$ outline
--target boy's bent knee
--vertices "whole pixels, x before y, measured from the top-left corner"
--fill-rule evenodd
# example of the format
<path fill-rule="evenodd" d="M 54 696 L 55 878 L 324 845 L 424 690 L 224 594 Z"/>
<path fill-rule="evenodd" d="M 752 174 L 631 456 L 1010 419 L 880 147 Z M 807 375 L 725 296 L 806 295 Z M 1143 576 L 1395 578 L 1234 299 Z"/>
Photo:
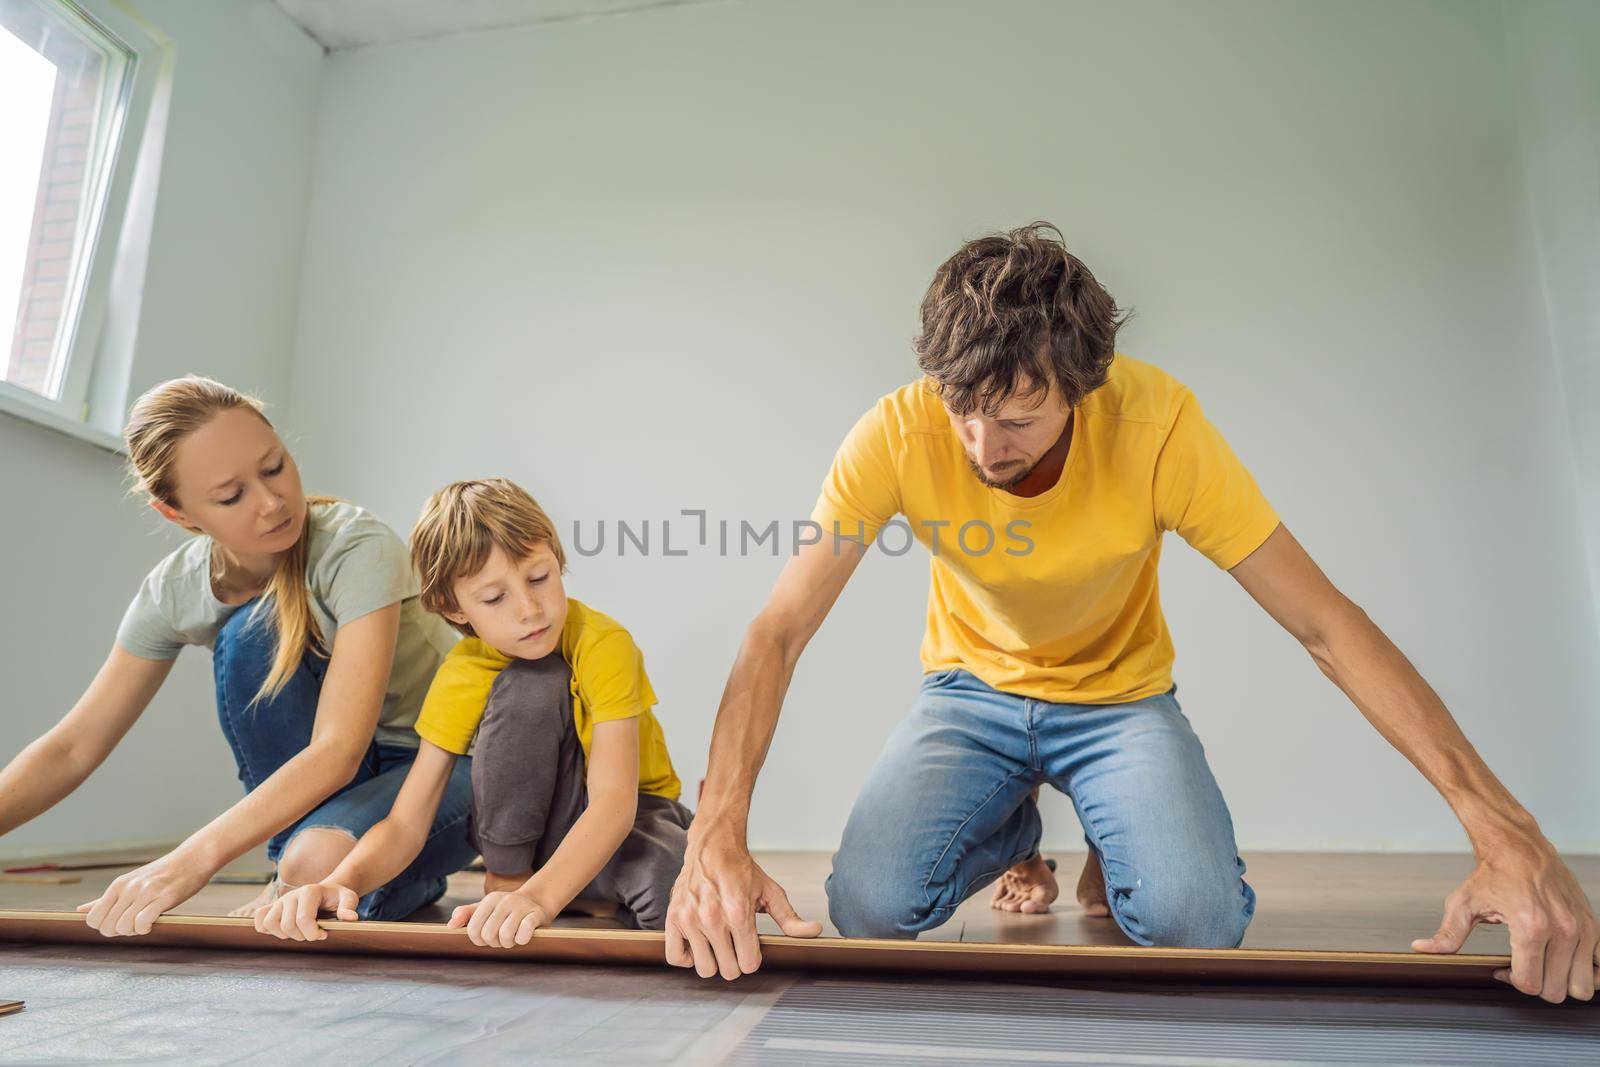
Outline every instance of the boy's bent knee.
<path fill-rule="evenodd" d="M 492 685 L 485 707 L 484 717 L 486 721 L 498 712 L 514 710 L 519 719 L 564 726 L 561 716 L 570 717 L 570 667 L 558 653 L 535 660 L 516 660 L 503 669 Z"/>
<path fill-rule="evenodd" d="M 570 694 L 570 668 L 558 654 L 535 661 L 516 661 L 503 670 L 492 687 L 477 734 L 471 768 L 472 808 L 471 838 L 491 871 L 508 874 L 536 864 L 540 843 L 553 834 L 559 839 L 582 812 L 584 761 L 573 718 Z"/>

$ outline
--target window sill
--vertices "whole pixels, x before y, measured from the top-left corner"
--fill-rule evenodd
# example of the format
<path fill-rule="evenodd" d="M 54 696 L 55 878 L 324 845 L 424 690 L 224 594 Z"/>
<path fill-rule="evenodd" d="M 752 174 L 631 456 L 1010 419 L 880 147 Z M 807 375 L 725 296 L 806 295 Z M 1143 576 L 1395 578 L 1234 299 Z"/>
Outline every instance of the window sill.
<path fill-rule="evenodd" d="M 9 385 L 0 385 L 0 413 L 33 423 L 77 439 L 114 454 L 123 454 L 124 443 L 119 435 L 85 422 L 75 420 L 69 417 L 50 401 L 29 399 L 20 388 Z"/>

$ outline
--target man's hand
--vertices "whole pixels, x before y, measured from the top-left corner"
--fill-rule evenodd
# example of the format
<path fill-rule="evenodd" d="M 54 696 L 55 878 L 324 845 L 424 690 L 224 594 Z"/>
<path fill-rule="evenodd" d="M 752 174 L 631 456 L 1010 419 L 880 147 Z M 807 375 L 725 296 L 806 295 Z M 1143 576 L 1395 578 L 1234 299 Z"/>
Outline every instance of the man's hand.
<path fill-rule="evenodd" d="M 256 931 L 282 939 L 305 941 L 321 941 L 329 935 L 316 923 L 320 912 L 334 912 L 336 918 L 345 921 L 358 921 L 357 906 L 360 898 L 353 889 L 331 882 L 321 882 L 298 887 L 280 896 L 271 903 L 257 908 L 254 914 L 254 923 Z"/>
<path fill-rule="evenodd" d="M 206 884 L 214 870 L 190 854 L 176 850 L 113 880 L 100 897 L 77 907 L 78 913 L 87 912 L 86 921 L 89 926 L 107 937 L 148 934 L 158 916 L 188 899 Z"/>
<path fill-rule="evenodd" d="M 1596 920 L 1582 889 L 1533 820 L 1478 755 L 1436 693 L 1372 620 L 1338 591 L 1284 526 L 1279 525 L 1251 555 L 1228 571 L 1265 610 L 1304 645 L 1320 669 L 1344 691 L 1378 732 L 1416 767 L 1451 805 L 1473 844 L 1479 865 L 1447 900 L 1441 925 L 1435 936 L 1412 942 L 1418 952 L 1454 953 L 1478 922 L 1507 923 L 1511 931 L 1512 969 L 1495 975 L 1523 992 L 1557 1003 L 1568 995 L 1590 1001 L 1595 987 Z"/>
<path fill-rule="evenodd" d="M 674 886 L 666 921 L 666 959 L 671 966 L 693 967 L 701 977 L 709 978 L 719 974 L 728 981 L 756 971 L 762 961 L 754 916 L 760 911 L 771 915 L 786 936 L 813 938 L 821 933 L 821 924 L 800 919 L 782 887 L 756 864 L 740 837 L 735 832 L 713 830 L 702 840 L 691 839 L 682 871 Z"/>
<path fill-rule="evenodd" d="M 537 929 L 548 924 L 550 920 L 543 907 L 528 897 L 513 891 L 489 892 L 480 902 L 456 907 L 447 925 L 453 927 L 466 927 L 469 938 L 476 946 L 508 948 L 529 943 Z"/>
<path fill-rule="evenodd" d="M 1446 899 L 1443 920 L 1435 936 L 1413 941 L 1412 948 L 1417 952 L 1456 953 L 1478 922 L 1503 923 L 1509 926 L 1512 955 L 1511 970 L 1494 972 L 1496 978 L 1551 1003 L 1560 1003 L 1567 995 L 1584 1002 L 1593 999 L 1600 965 L 1596 918 L 1576 878 L 1548 842 L 1541 837 L 1485 853 L 1470 876 Z"/>

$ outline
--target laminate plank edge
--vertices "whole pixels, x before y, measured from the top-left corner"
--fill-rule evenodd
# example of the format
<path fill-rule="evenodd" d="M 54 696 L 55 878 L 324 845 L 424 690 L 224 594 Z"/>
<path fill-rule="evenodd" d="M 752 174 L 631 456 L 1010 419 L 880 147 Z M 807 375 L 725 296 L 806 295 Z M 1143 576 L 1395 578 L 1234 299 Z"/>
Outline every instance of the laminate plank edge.
<path fill-rule="evenodd" d="M 1153 948 L 1133 946 L 1041 945 L 761 936 L 764 965 L 778 969 L 887 972 L 958 976 L 991 975 L 1164 981 L 1429 986 L 1503 986 L 1492 978 L 1492 971 L 1510 966 L 1508 955 L 1460 955 L 1300 950 Z M 664 935 L 659 932 L 594 929 L 545 928 L 537 931 L 529 944 L 506 950 L 472 945 L 464 930 L 437 923 L 320 921 L 330 936 L 319 942 L 281 940 L 256 933 L 249 918 L 163 915 L 146 936 L 107 938 L 88 927 L 79 913 L 0 911 L 0 942 L 180 947 L 241 952 L 312 952 L 478 960 L 664 966 Z"/>

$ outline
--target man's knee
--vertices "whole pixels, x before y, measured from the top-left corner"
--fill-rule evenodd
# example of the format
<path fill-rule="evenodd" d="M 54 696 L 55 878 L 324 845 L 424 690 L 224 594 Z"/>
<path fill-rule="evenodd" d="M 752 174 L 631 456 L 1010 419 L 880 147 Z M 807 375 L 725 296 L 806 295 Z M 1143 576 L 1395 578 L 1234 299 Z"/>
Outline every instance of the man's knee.
<path fill-rule="evenodd" d="M 325 880 L 354 847 L 356 840 L 348 831 L 330 827 L 312 827 L 299 832 L 290 840 L 278 862 L 277 875 L 279 881 L 288 886 L 300 886 Z"/>
<path fill-rule="evenodd" d="M 885 861 L 881 856 L 850 855 L 842 848 L 834 861 L 833 870 L 825 884 L 830 920 L 843 936 L 895 939 L 911 939 L 940 922 L 914 871 L 903 865 Z"/>
<path fill-rule="evenodd" d="M 1254 892 L 1239 876 L 1219 874 L 1215 876 L 1183 875 L 1140 879 L 1133 891 L 1122 896 L 1117 909 L 1125 931 L 1139 943 L 1152 946 L 1199 948 L 1235 948 L 1241 943 L 1254 912 Z"/>

